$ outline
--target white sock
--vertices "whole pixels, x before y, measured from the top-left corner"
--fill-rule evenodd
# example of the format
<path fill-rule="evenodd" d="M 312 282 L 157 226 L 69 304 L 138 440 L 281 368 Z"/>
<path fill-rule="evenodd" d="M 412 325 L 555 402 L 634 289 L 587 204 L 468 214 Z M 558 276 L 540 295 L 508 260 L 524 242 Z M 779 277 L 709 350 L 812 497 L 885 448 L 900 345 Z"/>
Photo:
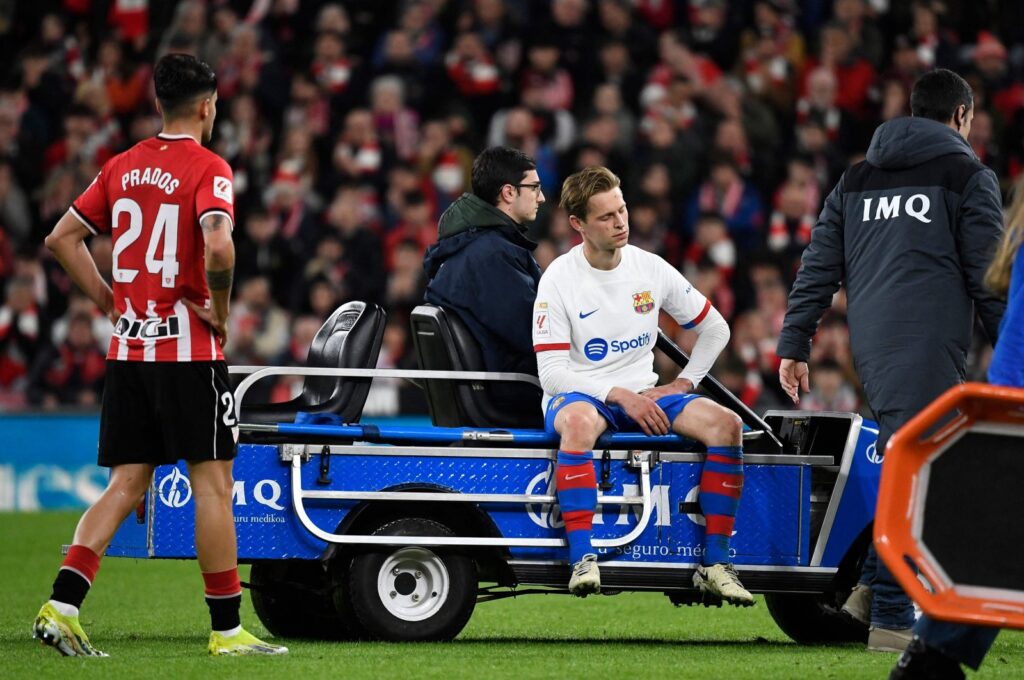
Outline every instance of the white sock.
<path fill-rule="evenodd" d="M 231 638 L 237 636 L 242 630 L 242 626 L 240 625 L 225 631 L 213 631 L 219 634 L 225 638 Z"/>
<path fill-rule="evenodd" d="M 70 617 L 79 617 L 79 608 L 66 603 L 60 602 L 52 599 L 48 602 L 61 614 Z"/>

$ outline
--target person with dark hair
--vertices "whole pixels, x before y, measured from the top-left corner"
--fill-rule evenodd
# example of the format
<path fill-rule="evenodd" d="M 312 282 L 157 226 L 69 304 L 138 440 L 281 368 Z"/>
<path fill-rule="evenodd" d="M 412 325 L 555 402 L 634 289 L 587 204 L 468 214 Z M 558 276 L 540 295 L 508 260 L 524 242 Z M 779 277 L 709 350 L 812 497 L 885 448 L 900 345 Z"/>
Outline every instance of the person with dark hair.
<path fill-rule="evenodd" d="M 879 423 L 877 450 L 882 453 L 891 434 L 950 387 L 964 381 L 975 310 L 990 341 L 995 341 L 1005 305 L 984 287 L 984 274 L 1002 231 L 1000 188 L 995 174 L 979 162 L 967 141 L 973 115 L 973 94 L 967 83 L 954 72 L 940 69 L 923 74 L 915 83 L 911 95 L 912 116 L 893 119 L 876 128 L 865 160 L 848 169 L 825 202 L 793 286 L 777 351 L 781 386 L 796 404 L 800 388 L 808 392 L 810 346 L 820 319 L 841 284 L 847 289 L 851 351 L 869 404 Z M 842 611 L 869 628 L 868 650 L 903 651 L 911 640 L 915 611 L 871 545 L 861 578 Z"/>
<path fill-rule="evenodd" d="M 471 175 L 472 193 L 464 193 L 442 214 L 438 226 L 438 242 L 427 250 L 423 263 L 428 277 L 425 300 L 455 313 L 465 324 L 480 347 L 487 371 L 537 374 L 529 323 L 541 273 L 532 253 L 537 244 L 527 237 L 527 224 L 535 219 L 540 206 L 545 200 L 534 160 L 520 151 L 509 147 L 491 147 L 482 152 L 474 162 Z M 527 391 L 519 384 L 491 386 L 490 394 L 497 407 L 516 413 L 531 413 L 536 410 L 535 391 Z"/>
<path fill-rule="evenodd" d="M 156 466 L 186 460 L 195 507 L 195 545 L 213 627 L 207 648 L 211 655 L 284 654 L 288 649 L 259 641 L 240 626 L 241 595 L 232 504 L 232 468 L 238 432 L 232 391 L 221 348 L 226 340 L 235 253 L 231 235 L 233 224 L 233 174 L 228 163 L 201 145 L 210 141 L 216 115 L 217 79 L 209 65 L 187 54 L 168 54 L 158 62 L 153 75 L 158 107 L 163 119 L 163 131 L 107 161 L 91 185 L 75 200 L 45 242 L 72 279 L 115 325 L 107 358 L 100 424 L 98 464 L 112 469 L 106 490 L 81 518 L 50 595 L 33 623 L 33 636 L 67 656 L 107 656 L 92 645 L 79 622 L 78 614 L 115 532 L 147 491 Z M 113 288 L 105 282 L 83 241 L 91 234 L 110 234 L 113 241 Z"/>

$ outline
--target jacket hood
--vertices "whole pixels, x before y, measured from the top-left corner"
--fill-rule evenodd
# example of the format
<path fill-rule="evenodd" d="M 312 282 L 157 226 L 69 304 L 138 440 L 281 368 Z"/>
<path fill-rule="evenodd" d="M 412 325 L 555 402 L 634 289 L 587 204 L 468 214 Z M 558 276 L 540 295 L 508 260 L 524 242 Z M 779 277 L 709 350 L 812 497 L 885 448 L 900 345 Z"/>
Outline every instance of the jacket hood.
<path fill-rule="evenodd" d="M 883 169 L 897 169 L 913 167 L 929 161 L 941 156 L 958 153 L 976 157 L 969 144 L 955 130 L 940 122 L 924 118 L 914 117 L 903 117 L 888 121 L 877 128 L 870 143 L 866 158 L 870 164 Z"/>
<path fill-rule="evenodd" d="M 472 194 L 464 193 L 442 215 L 439 222 L 439 240 L 427 249 L 424 260 L 424 268 L 429 278 L 433 279 L 443 263 L 484 236 L 505 240 L 532 252 L 538 244 L 527 237 L 527 227 L 518 224 L 502 212 Z"/>
<path fill-rule="evenodd" d="M 513 227 L 517 229 L 525 236 L 526 231 L 525 227 L 517 223 L 500 210 L 471 193 L 464 193 L 446 209 L 440 218 L 438 226 L 438 235 L 439 241 L 474 228 L 481 229 L 499 227 Z"/>

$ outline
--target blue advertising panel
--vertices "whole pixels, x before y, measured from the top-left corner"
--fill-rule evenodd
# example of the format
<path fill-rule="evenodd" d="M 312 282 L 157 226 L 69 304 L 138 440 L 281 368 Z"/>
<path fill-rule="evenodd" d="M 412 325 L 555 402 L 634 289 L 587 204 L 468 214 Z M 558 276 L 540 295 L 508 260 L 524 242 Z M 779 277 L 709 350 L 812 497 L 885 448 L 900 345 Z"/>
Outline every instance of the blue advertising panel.
<path fill-rule="evenodd" d="M 546 458 L 482 457 L 473 456 L 357 455 L 333 456 L 329 483 L 318 485 L 319 467 L 315 458 L 301 466 L 302 486 L 308 490 L 378 491 L 410 486 L 475 494 L 553 494 L 554 488 L 553 462 Z M 746 482 L 733 540 L 737 564 L 801 566 L 809 563 L 808 546 L 810 472 L 804 465 L 751 465 L 745 467 Z M 277 446 L 242 445 L 235 467 L 234 510 L 240 559 L 317 558 L 327 546 L 303 528 L 291 506 L 290 463 L 279 460 Z M 701 464 L 690 462 L 662 462 L 651 473 L 652 517 L 639 537 L 626 547 L 599 551 L 614 559 L 685 564 L 699 562 L 703 551 L 703 518 L 694 507 L 699 487 Z M 128 556 L 147 555 L 163 558 L 194 558 L 194 503 L 185 465 L 158 467 L 154 479 L 154 491 L 147 505 L 151 532 L 142 531 L 136 517 L 129 517 L 107 554 Z M 480 504 L 504 537 L 564 538 L 564 529 L 556 508 L 544 505 L 516 505 L 484 503 Z M 629 533 L 639 520 L 639 507 L 606 505 L 594 517 L 595 538 L 615 538 Z M 304 505 L 311 520 L 323 531 L 334 532 L 357 502 L 308 500 Z M 609 496 L 637 496 L 640 476 L 622 460 L 611 461 Z M 513 557 L 554 560 L 565 559 L 565 548 L 511 548 Z"/>
<path fill-rule="evenodd" d="M 95 465 L 99 425 L 98 414 L 91 413 L 70 415 L 20 414 L 0 416 L 0 511 L 36 511 L 46 509 L 70 509 L 87 507 L 101 495 L 107 483 L 108 471 Z"/>

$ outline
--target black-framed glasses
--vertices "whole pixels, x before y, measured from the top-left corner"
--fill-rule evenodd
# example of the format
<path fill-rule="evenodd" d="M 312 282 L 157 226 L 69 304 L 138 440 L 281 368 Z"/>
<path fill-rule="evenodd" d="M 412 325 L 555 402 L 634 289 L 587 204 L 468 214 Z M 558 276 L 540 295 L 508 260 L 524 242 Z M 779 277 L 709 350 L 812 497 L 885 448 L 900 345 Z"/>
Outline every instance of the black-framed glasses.
<path fill-rule="evenodd" d="M 533 190 L 539 193 L 541 190 L 541 183 L 537 182 L 538 183 L 524 183 L 514 184 L 512 185 L 518 188 L 528 188 Z"/>

